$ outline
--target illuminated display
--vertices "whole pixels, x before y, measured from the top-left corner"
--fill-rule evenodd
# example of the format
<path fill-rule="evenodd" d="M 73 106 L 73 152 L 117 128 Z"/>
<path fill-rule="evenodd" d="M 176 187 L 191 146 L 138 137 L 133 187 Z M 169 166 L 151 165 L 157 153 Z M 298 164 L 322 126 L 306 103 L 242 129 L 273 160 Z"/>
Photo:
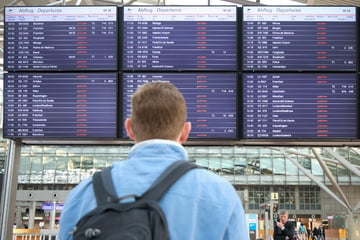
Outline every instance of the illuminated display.
<path fill-rule="evenodd" d="M 259 142 L 263 140 L 327 140 L 359 140 L 358 117 L 359 40 L 358 9 L 353 6 L 219 6 L 127 6 L 119 7 L 114 6 L 5 6 L 4 11 L 4 87 L 3 138 L 36 138 L 36 142 L 40 138 L 107 139 L 129 140 L 122 123 L 131 113 L 131 96 L 139 86 L 151 81 L 168 81 L 178 87 L 186 99 L 188 110 L 188 120 L 193 124 L 189 140 L 241 140 Z"/>
<path fill-rule="evenodd" d="M 288 138 L 297 139 L 308 138 L 327 139 L 342 138 L 352 139 L 357 138 L 357 89 L 356 75 L 351 73 L 298 74 L 264 73 L 250 74 L 243 74 L 243 138 Z"/>
<path fill-rule="evenodd" d="M 243 70 L 273 71 L 304 70 L 322 71 L 331 70 L 337 70 L 356 71 L 357 60 L 356 43 L 357 39 L 356 34 L 356 7 L 287 7 L 247 6 L 243 8 Z"/>
<path fill-rule="evenodd" d="M 28 137 L 37 138 L 53 137 L 96 138 L 112 138 L 116 137 L 117 121 L 116 113 L 117 101 L 117 75 L 114 73 L 62 74 L 56 73 L 9 73 L 4 75 L 4 137 L 13 138 L 24 138 Z"/>
<path fill-rule="evenodd" d="M 236 102 L 237 97 L 236 88 L 237 77 L 235 73 L 202 73 L 198 74 L 192 73 L 164 73 L 159 74 L 151 73 L 127 73 L 123 75 L 124 107 L 123 105 L 124 118 L 129 117 L 131 113 L 131 96 L 139 86 L 151 81 L 163 81 L 170 82 L 177 86 L 184 96 L 187 103 L 188 119 L 192 124 L 192 129 L 190 134 L 190 138 L 195 139 L 235 139 L 237 136 L 237 106 Z"/>
<path fill-rule="evenodd" d="M 222 7 L 195 7 L 183 6 L 179 7 L 157 6 L 148 6 L 144 7 L 124 7 L 123 38 L 123 70 L 223 70 L 232 71 L 237 70 L 237 36 L 236 7 L 232 6 Z"/>
<path fill-rule="evenodd" d="M 4 62 L 5 70 L 12 71 L 53 71 L 76 70 L 80 71 L 89 70 L 117 70 L 117 10 L 116 6 L 107 6 L 85 7 L 5 7 L 5 60 Z"/>

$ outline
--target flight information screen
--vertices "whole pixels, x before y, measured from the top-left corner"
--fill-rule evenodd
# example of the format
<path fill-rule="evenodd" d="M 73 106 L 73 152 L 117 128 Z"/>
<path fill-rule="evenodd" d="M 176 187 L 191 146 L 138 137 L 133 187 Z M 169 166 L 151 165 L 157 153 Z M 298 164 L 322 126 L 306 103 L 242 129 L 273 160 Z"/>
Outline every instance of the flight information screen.
<path fill-rule="evenodd" d="M 87 6 L 73 7 L 5 7 L 5 57 L 4 62 L 5 70 L 12 71 L 30 71 L 77 70 L 81 71 L 88 70 L 117 70 L 117 6 Z"/>
<path fill-rule="evenodd" d="M 273 73 L 249 73 L 242 75 L 243 87 L 243 138 L 248 139 L 255 138 L 286 138 L 299 139 L 303 138 L 332 139 L 340 138 L 347 139 L 353 139 L 357 138 L 357 79 L 356 74 L 348 73 L 326 73 L 322 74 L 302 73 L 293 74 L 287 73 L 283 74 Z"/>
<path fill-rule="evenodd" d="M 213 7 L 175 6 L 158 6 L 132 7 L 124 7 L 123 26 L 123 70 L 226 70 L 233 71 L 237 70 L 237 37 L 236 6 Z"/>
<path fill-rule="evenodd" d="M 3 135 L 7 138 L 42 138 L 46 137 L 105 138 L 112 138 L 117 136 L 117 73 L 88 73 L 84 74 L 64 73 L 8 73 L 4 75 L 4 130 Z"/>
<path fill-rule="evenodd" d="M 131 115 L 131 97 L 138 87 L 148 82 L 159 81 L 163 81 L 170 82 L 177 86 L 182 93 L 187 103 L 188 119 L 192 124 L 192 129 L 189 137 L 193 139 L 235 139 L 237 135 L 237 93 L 236 89 L 237 85 L 237 75 L 234 73 L 169 73 L 125 73 L 123 76 L 123 114 L 124 120 Z M 126 134 L 124 131 L 124 138 L 126 138 Z"/>
<path fill-rule="evenodd" d="M 356 11 L 356 7 L 337 6 L 335 7 L 278 7 L 256 6 L 245 6 L 243 10 L 243 70 L 303 70 L 316 71 L 333 70 L 356 71 L 357 61 L 357 48 L 356 44 L 357 38 Z"/>

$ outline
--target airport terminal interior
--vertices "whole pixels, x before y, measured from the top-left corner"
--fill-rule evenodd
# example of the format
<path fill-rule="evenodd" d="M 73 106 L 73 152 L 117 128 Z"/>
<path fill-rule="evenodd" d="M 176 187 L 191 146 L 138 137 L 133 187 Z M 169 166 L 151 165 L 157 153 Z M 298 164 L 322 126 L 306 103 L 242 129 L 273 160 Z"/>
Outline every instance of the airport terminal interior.
<path fill-rule="evenodd" d="M 231 182 L 238 193 L 250 222 L 249 231 L 251 239 L 265 238 L 272 227 L 271 222 L 278 209 L 287 209 L 290 213 L 289 218 L 298 224 L 303 223 L 309 228 L 322 225 L 329 239 L 360 239 L 360 140 L 341 140 L 327 141 L 317 139 L 272 141 L 268 139 L 264 141 L 252 141 L 214 140 L 210 141 L 202 140 L 190 141 L 184 144 L 189 156 L 189 160 L 199 166 L 210 170 Z M 16 183 L 16 201 L 13 216 L 14 233 L 18 230 L 18 236 L 26 234 L 24 229 L 50 229 L 56 231 L 64 202 L 70 190 L 97 171 L 117 161 L 125 160 L 133 144 L 130 140 L 112 141 L 82 141 L 55 139 L 45 140 L 13 138 L 3 137 L 0 141 L 0 170 L 2 181 L 2 207 L 7 206 L 4 196 L 9 195 L 5 191 L 12 191 L 11 183 Z M 4 73 L 8 72 L 4 66 L 4 57 L 6 53 L 4 31 L 4 6 L 80 6 L 85 5 L 114 6 L 148 6 L 159 5 L 163 6 L 190 5 L 206 6 L 210 5 L 261 6 L 274 5 L 317 6 L 356 6 L 359 13 L 360 2 L 356 0 L 306 0 L 280 1 L 264 0 L 245 1 L 239 0 L 217 1 L 209 1 L 125 0 L 1 0 L 0 5 L 0 110 L 2 117 L 5 108 L 3 100 L 4 90 Z M 357 27 L 359 39 L 360 22 Z M 11 180 L 10 174 L 18 177 Z M 4 222 L 4 212 L 2 208 L 2 218 Z M 360 67 L 356 67 L 358 76 Z M 4 120 L 1 116 L 1 127 Z M 19 156 L 13 153 L 19 151 Z M 17 171 L 11 174 L 7 171 Z M 5 226 L 1 226 L 3 231 Z"/>

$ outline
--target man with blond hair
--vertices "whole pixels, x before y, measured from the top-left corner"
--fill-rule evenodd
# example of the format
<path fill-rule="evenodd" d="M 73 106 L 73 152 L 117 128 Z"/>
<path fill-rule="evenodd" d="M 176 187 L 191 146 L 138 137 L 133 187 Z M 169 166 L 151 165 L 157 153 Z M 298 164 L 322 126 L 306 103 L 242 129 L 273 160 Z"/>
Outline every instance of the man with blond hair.
<path fill-rule="evenodd" d="M 135 141 L 127 160 L 113 163 L 111 170 L 112 179 L 118 196 L 124 196 L 134 194 L 139 196 L 145 192 L 165 169 L 173 163 L 179 160 L 188 160 L 187 153 L 181 144 L 186 141 L 191 129 L 191 123 L 187 121 L 187 112 L 185 100 L 180 92 L 174 85 L 164 82 L 154 82 L 145 84 L 136 91 L 132 98 L 132 110 L 131 117 L 125 120 L 125 127 L 129 138 Z M 169 226 L 170 240 L 249 240 L 242 204 L 232 185 L 221 177 L 207 170 L 198 168 L 190 171 L 180 178 L 161 199 L 159 203 L 164 213 Z M 96 207 L 96 201 L 94 195 L 91 177 L 80 183 L 70 194 L 66 200 L 60 221 L 60 229 L 58 239 L 63 240 L 73 239 L 71 233 L 78 220 L 84 215 Z"/>

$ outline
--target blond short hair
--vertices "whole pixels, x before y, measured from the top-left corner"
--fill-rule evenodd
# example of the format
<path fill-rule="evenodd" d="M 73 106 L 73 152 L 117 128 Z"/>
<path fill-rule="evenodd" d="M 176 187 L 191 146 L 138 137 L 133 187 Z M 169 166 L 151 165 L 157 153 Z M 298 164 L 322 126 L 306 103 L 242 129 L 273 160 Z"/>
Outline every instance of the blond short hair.
<path fill-rule="evenodd" d="M 147 83 L 140 87 L 135 93 L 132 98 L 132 113 L 131 117 L 132 121 L 132 129 L 137 140 L 140 141 L 157 138 L 174 140 L 178 137 L 182 130 L 187 117 L 187 113 L 186 104 L 183 96 L 177 88 L 173 84 L 166 82 L 150 82 L 152 83 Z"/>

